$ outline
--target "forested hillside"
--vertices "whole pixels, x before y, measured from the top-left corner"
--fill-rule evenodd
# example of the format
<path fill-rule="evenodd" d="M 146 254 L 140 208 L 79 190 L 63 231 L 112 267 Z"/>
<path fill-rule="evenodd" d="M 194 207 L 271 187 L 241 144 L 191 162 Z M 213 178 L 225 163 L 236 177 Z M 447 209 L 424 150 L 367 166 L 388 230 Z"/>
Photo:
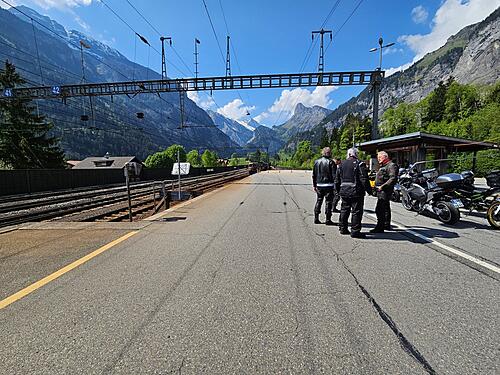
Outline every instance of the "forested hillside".
<path fill-rule="evenodd" d="M 452 78 L 445 82 L 440 82 L 437 88 L 422 100 L 415 103 L 401 103 L 396 106 L 388 108 L 383 114 L 380 125 L 381 135 L 386 137 L 419 131 L 468 139 L 479 141 L 500 142 L 500 82 L 494 85 L 482 86 L 460 84 Z M 308 140 L 299 141 L 295 152 L 283 151 L 278 155 L 279 164 L 289 167 L 298 168 L 310 168 L 314 159 L 319 157 L 319 148 L 326 146 L 331 146 L 334 156 L 344 158 L 347 149 L 355 144 L 370 140 L 371 118 L 351 114 L 346 117 L 343 125 L 328 132 L 324 129 L 316 134 L 310 133 L 315 136 L 315 144 Z M 477 156 L 477 171 L 480 176 L 491 170 L 500 169 L 500 151 L 496 150 L 480 151 Z M 450 156 L 456 160 L 452 165 L 455 170 L 471 169 L 472 165 L 472 154 L 455 154 Z"/>

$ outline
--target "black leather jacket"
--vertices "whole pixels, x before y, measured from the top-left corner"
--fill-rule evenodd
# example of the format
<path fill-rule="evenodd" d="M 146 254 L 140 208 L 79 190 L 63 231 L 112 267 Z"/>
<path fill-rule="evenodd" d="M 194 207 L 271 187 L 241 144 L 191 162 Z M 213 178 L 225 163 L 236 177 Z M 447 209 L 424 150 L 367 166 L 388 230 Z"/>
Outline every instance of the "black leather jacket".
<path fill-rule="evenodd" d="M 398 172 L 398 168 L 396 164 L 390 161 L 386 165 L 381 166 L 377 172 L 375 182 L 375 186 L 380 187 L 382 191 L 392 192 L 394 186 L 397 182 Z"/>
<path fill-rule="evenodd" d="M 368 169 L 364 161 L 359 161 L 357 158 L 351 157 L 343 161 L 339 167 L 338 166 L 335 183 L 336 190 L 340 195 L 341 197 L 348 198 L 356 198 L 363 197 L 366 193 L 371 194 L 372 190 L 369 182 L 368 173 Z"/>
<path fill-rule="evenodd" d="M 329 158 L 323 157 L 315 161 L 313 169 L 313 173 L 312 178 L 314 187 L 334 187 L 335 178 L 337 167 L 334 161 Z"/>

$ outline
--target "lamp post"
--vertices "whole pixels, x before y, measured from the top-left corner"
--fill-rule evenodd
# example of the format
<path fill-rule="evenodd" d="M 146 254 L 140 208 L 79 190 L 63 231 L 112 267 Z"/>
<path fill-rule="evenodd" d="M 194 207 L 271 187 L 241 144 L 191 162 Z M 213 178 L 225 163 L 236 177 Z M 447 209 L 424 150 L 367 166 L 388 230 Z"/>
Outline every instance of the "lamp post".
<path fill-rule="evenodd" d="M 379 135 L 378 130 L 378 121 L 379 99 L 379 95 L 382 78 L 381 72 L 380 74 L 375 75 L 372 83 L 373 97 L 373 105 L 372 128 L 372 132 L 371 136 L 372 140 L 378 139 Z M 379 66 L 377 69 L 380 73 L 382 69 L 382 59 L 383 49 L 393 46 L 396 43 L 389 43 L 385 45 L 382 37 L 380 37 L 378 41 L 379 47 L 370 49 L 369 52 L 374 52 L 379 51 Z"/>
<path fill-rule="evenodd" d="M 381 36 L 378 41 L 379 45 L 379 47 L 373 48 L 368 51 L 370 52 L 374 52 L 378 51 L 380 52 L 379 57 L 379 65 L 378 70 L 381 70 L 382 63 L 382 59 L 383 49 L 386 48 L 393 46 L 395 43 L 392 42 L 385 45 L 383 45 L 383 39 Z"/>

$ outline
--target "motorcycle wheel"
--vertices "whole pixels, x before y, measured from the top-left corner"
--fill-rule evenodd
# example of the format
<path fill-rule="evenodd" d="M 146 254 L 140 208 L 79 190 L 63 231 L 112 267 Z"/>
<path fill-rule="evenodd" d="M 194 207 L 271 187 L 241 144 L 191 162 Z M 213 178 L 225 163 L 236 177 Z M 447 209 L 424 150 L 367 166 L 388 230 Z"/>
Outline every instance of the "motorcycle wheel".
<path fill-rule="evenodd" d="M 409 211 L 413 211 L 414 210 L 413 206 L 410 201 L 408 197 L 402 196 L 401 201 L 402 205 L 405 209 Z"/>
<path fill-rule="evenodd" d="M 436 204 L 437 213 L 436 213 L 440 221 L 451 226 L 460 220 L 460 211 L 454 206 L 450 202 L 441 201 Z"/>
<path fill-rule="evenodd" d="M 399 202 L 401 199 L 401 195 L 399 191 L 393 191 L 391 198 L 391 200 L 395 202 Z"/>
<path fill-rule="evenodd" d="M 487 219 L 489 224 L 495 229 L 500 229 L 500 201 L 496 201 L 488 208 L 487 215 Z"/>

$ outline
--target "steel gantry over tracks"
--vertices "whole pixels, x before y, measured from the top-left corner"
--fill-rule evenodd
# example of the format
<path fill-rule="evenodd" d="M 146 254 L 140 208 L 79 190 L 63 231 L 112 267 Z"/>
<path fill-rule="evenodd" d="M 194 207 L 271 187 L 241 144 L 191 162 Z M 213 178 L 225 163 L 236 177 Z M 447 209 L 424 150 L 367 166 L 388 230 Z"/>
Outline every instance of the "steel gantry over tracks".
<path fill-rule="evenodd" d="M 87 83 L 68 85 L 32 87 L 9 89 L 5 89 L 0 99 L 20 98 L 31 99 L 60 99 L 84 96 L 98 96 L 131 95 L 170 92 L 209 91 L 251 89 L 326 86 L 372 85 L 376 87 L 383 78 L 385 72 L 380 70 L 373 71 L 335 72 L 253 75 L 188 78 L 133 81 L 98 83 Z"/>

